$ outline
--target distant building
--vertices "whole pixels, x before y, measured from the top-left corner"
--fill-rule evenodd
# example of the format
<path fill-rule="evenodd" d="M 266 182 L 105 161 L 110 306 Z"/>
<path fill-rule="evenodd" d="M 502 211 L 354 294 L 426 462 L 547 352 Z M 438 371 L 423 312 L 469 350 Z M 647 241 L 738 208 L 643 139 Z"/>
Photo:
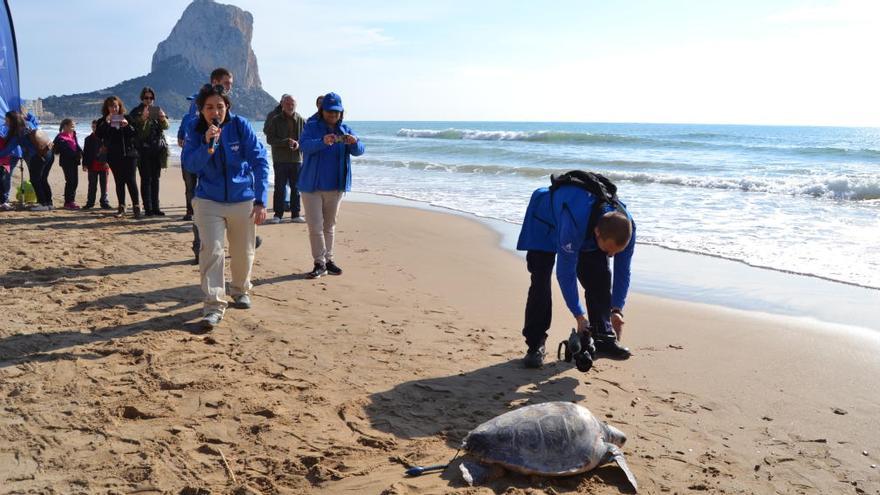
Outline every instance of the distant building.
<path fill-rule="evenodd" d="M 55 115 L 51 112 L 45 111 L 43 105 L 43 100 L 40 98 L 33 100 L 22 100 L 25 107 L 38 118 L 42 121 L 50 121 L 55 119 Z"/>

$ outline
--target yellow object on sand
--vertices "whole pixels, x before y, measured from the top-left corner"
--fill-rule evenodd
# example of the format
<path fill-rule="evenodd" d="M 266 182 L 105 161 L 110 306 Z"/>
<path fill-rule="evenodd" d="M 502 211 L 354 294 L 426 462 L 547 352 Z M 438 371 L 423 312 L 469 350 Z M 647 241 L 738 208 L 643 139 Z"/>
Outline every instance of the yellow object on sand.
<path fill-rule="evenodd" d="M 34 189 L 30 181 L 24 181 L 21 185 L 17 190 L 16 194 L 16 198 L 19 202 L 27 204 L 32 203 L 37 203 L 37 198 Z"/>

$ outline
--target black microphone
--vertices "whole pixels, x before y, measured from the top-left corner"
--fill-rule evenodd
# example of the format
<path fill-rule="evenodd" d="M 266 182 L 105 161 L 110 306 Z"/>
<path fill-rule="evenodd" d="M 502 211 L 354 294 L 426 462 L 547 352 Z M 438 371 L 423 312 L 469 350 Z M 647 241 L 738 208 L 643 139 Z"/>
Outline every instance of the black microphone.
<path fill-rule="evenodd" d="M 218 141 L 217 141 L 216 137 L 212 137 L 209 142 L 209 146 L 208 153 L 212 155 L 215 151 L 218 145 Z M 212 119 L 212 125 L 219 127 L 220 123 L 219 119 L 215 117 L 216 118 Z"/>

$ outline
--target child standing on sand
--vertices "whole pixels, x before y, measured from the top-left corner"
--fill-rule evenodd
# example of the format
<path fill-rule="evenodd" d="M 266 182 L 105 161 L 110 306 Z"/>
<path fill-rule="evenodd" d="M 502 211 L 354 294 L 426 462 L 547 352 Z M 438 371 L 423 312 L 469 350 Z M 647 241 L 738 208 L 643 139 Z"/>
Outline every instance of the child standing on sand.
<path fill-rule="evenodd" d="M 81 207 L 75 203 L 76 190 L 78 186 L 78 169 L 82 156 L 82 150 L 78 143 L 75 130 L 75 122 L 69 118 L 65 118 L 61 123 L 59 129 L 59 133 L 54 140 L 53 145 L 54 151 L 59 157 L 59 161 L 65 177 L 64 208 L 70 210 L 77 210 Z"/>
<path fill-rule="evenodd" d="M 94 120 L 91 125 L 92 133 L 85 138 L 83 153 L 82 169 L 88 173 L 88 188 L 87 201 L 83 209 L 89 209 L 94 208 L 98 184 L 100 184 L 101 193 L 100 200 L 100 207 L 103 209 L 112 209 L 107 194 L 107 177 L 109 169 L 107 162 L 107 150 L 102 141 L 95 132 L 98 120 Z"/>

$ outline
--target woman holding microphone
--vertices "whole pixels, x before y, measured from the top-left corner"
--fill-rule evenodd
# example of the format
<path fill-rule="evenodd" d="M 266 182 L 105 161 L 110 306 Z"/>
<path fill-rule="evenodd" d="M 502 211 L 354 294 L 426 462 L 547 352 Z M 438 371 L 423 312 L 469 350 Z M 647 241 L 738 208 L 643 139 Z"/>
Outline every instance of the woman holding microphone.
<path fill-rule="evenodd" d="M 311 250 L 314 262 L 313 270 L 306 275 L 310 278 L 317 278 L 326 274 L 341 275 L 343 270 L 334 262 L 333 251 L 337 213 L 344 193 L 351 190 L 351 156 L 361 156 L 366 149 L 352 129 L 343 123 L 343 108 L 340 96 L 333 92 L 324 96 L 316 120 L 309 119 L 304 128 L 300 142 L 304 163 L 298 179 L 297 185 L 302 197 L 309 233 Z"/>
<path fill-rule="evenodd" d="M 228 239 L 231 271 L 230 291 L 234 307 L 245 309 L 250 308 L 251 273 L 255 249 L 255 225 L 265 221 L 269 170 L 266 152 L 248 121 L 230 112 L 232 102 L 222 85 L 204 85 L 196 100 L 200 117 L 189 120 L 183 154 L 183 165 L 186 171 L 199 177 L 193 201 L 194 221 L 201 235 L 199 261 L 202 289 L 205 296 L 202 324 L 205 329 L 213 329 L 222 319 L 227 305 L 224 272 L 224 237 Z"/>

